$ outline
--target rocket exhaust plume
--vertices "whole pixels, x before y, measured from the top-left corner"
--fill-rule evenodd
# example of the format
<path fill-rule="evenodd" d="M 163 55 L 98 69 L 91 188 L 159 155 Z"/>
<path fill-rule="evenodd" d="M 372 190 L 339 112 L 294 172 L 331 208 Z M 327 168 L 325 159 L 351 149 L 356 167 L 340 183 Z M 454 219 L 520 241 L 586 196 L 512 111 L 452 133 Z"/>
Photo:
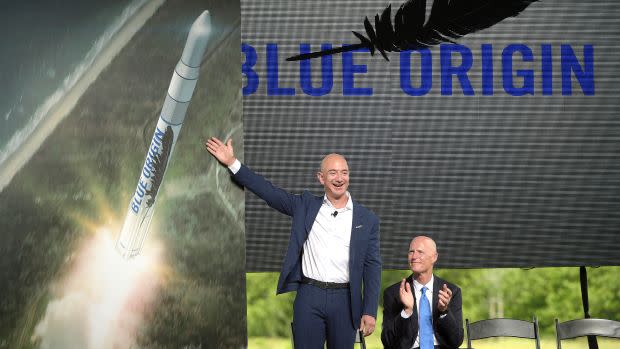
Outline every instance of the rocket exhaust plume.
<path fill-rule="evenodd" d="M 211 31 L 211 22 L 209 12 L 205 10 L 192 24 L 181 58 L 175 68 L 155 131 L 147 153 L 145 162 L 141 172 L 136 190 L 130 201 L 126 217 L 116 244 L 116 249 L 126 260 L 139 255 L 143 247 L 153 215 L 155 201 L 174 147 L 181 128 L 198 79 L 200 64 L 208 42 L 208 37 Z"/>

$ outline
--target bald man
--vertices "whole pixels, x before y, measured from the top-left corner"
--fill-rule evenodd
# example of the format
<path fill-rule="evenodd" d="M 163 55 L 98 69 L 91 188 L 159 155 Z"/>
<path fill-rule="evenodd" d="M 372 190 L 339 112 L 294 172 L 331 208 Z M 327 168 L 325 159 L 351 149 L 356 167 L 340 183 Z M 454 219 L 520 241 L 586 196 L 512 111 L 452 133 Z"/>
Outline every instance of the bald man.
<path fill-rule="evenodd" d="M 316 196 L 307 191 L 300 194 L 291 194 L 277 187 L 239 162 L 235 157 L 231 139 L 224 143 L 213 136 L 206 143 L 207 150 L 222 164 L 228 166 L 236 181 L 265 201 L 268 205 L 284 214 L 292 217 L 292 225 L 288 248 L 282 266 L 277 287 L 278 294 L 297 290 L 294 306 L 293 333 L 295 349 L 323 349 L 326 341 L 328 348 L 341 349 L 353 348 L 357 328 L 366 336 L 374 332 L 381 278 L 381 261 L 379 249 L 379 220 L 376 215 L 353 199 L 348 191 L 349 179 L 349 168 L 345 158 L 338 154 L 329 154 L 322 161 L 316 177 L 324 189 L 324 196 Z"/>
<path fill-rule="evenodd" d="M 462 304 L 461 291 L 459 287 L 433 275 L 433 267 L 438 257 L 436 245 L 431 238 L 424 236 L 418 236 L 411 241 L 408 253 L 408 262 L 413 275 L 385 289 L 384 294 L 384 309 L 381 339 L 386 349 L 410 349 L 414 348 L 427 349 L 456 349 L 462 344 L 464 336 L 462 322 Z"/>

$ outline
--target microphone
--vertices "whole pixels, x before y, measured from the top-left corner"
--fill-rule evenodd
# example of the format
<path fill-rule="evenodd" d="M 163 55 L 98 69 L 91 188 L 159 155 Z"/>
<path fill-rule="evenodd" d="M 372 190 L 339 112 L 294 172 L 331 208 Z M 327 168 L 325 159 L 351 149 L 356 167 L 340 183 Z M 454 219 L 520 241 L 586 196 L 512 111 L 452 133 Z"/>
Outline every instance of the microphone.
<path fill-rule="evenodd" d="M 338 214 L 338 211 L 334 211 L 331 215 L 335 218 Z"/>

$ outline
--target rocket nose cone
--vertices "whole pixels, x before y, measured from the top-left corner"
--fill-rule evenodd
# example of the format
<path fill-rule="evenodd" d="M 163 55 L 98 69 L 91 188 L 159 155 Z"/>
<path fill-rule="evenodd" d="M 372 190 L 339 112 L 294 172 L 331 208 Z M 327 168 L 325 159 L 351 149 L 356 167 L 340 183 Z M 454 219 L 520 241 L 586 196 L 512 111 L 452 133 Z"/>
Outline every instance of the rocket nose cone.
<path fill-rule="evenodd" d="M 204 10 L 201 14 L 194 22 L 192 26 L 191 31 L 195 31 L 200 34 L 199 35 L 203 36 L 209 35 L 211 31 L 211 19 L 210 14 L 208 10 Z"/>
<path fill-rule="evenodd" d="M 201 59 L 204 54 L 208 42 L 208 38 L 211 32 L 211 20 L 209 11 L 203 11 L 201 15 L 195 20 L 191 27 L 182 56 L 182 61 L 187 65 L 191 67 L 196 67 L 200 66 Z"/>

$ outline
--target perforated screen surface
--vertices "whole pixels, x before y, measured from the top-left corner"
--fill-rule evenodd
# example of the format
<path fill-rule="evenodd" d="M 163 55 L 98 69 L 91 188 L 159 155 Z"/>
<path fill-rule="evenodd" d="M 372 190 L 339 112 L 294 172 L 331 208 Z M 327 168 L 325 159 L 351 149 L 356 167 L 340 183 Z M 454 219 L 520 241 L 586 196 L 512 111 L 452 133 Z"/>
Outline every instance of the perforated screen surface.
<path fill-rule="evenodd" d="M 321 196 L 322 190 L 315 177 L 322 156 L 333 151 L 346 155 L 351 171 L 351 196 L 373 210 L 381 218 L 381 251 L 385 268 L 405 268 L 409 240 L 418 233 L 431 236 L 438 242 L 441 268 L 607 265 L 620 265 L 620 114 L 620 6 L 614 1 L 542 1 L 534 3 L 516 17 L 509 18 L 488 29 L 458 39 L 459 46 L 431 47 L 430 60 L 421 65 L 423 53 L 413 52 L 404 64 L 402 55 L 388 52 L 389 63 L 378 54 L 361 53 L 331 55 L 332 87 L 322 96 L 311 96 L 302 86 L 300 62 L 285 62 L 285 58 L 300 53 L 300 43 L 310 44 L 315 52 L 324 42 L 335 46 L 358 43 L 351 30 L 365 33 L 363 22 L 367 15 L 371 20 L 386 7 L 386 1 L 256 1 L 242 0 L 242 41 L 256 53 L 253 79 L 244 74 L 244 85 L 255 84 L 256 90 L 244 96 L 244 162 L 282 188 L 298 193 L 307 188 Z M 271 209 L 250 192 L 246 193 L 247 271 L 278 271 L 289 239 L 290 219 Z M 403 64 L 410 67 L 410 88 L 421 88 L 426 81 L 431 87 L 420 96 L 411 96 L 403 88 Z M 471 90 L 455 75 L 446 75 L 450 67 L 466 66 L 469 58 L 471 65 L 466 74 Z M 321 58 L 310 61 L 313 87 L 321 87 Z M 350 95 L 351 89 L 372 88 L 370 95 Z M 350 86 L 350 64 L 366 67 L 353 74 L 354 82 Z M 402 2 L 392 2 L 392 16 Z M 592 58 L 591 73 L 588 77 L 588 57 Z"/>

